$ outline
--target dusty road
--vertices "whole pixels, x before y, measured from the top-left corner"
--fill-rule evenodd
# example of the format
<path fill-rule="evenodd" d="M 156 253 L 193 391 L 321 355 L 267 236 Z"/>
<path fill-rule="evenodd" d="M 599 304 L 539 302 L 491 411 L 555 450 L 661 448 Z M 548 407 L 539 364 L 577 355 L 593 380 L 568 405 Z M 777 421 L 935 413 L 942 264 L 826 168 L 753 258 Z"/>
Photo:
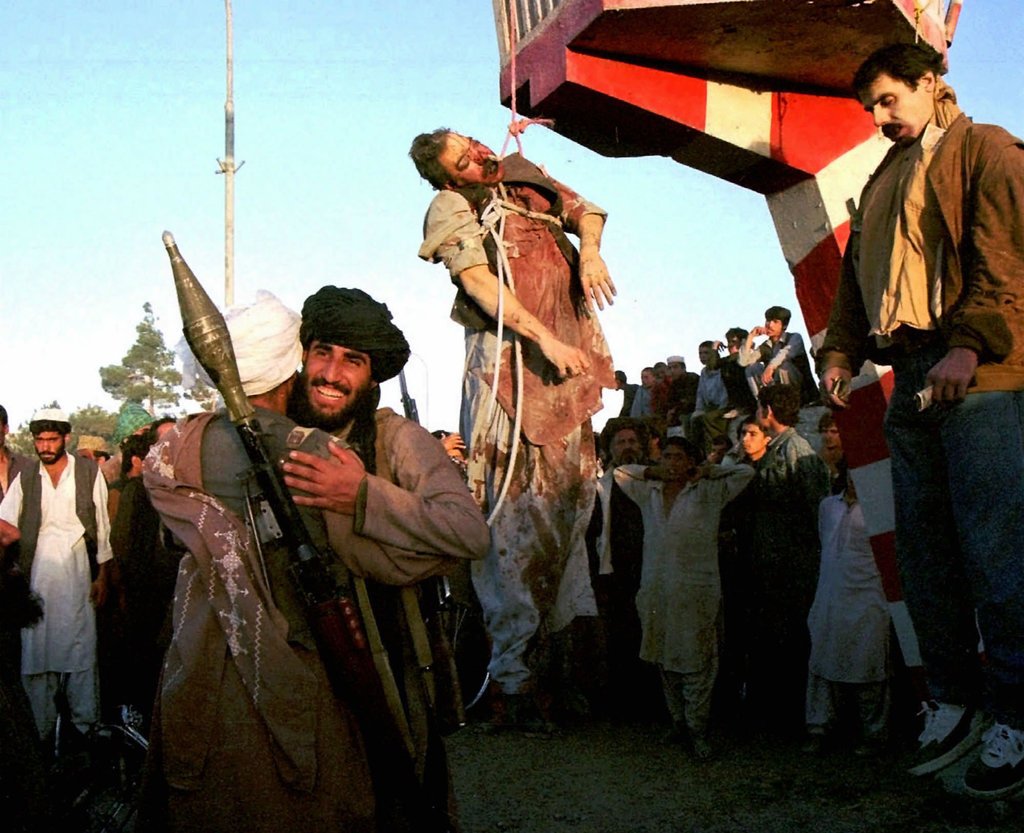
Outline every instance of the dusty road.
<path fill-rule="evenodd" d="M 472 725 L 449 738 L 449 750 L 463 833 L 802 833 L 982 833 L 1024 830 L 1024 802 L 988 804 L 948 795 L 935 780 L 920 780 L 902 775 L 905 754 L 889 754 L 868 760 L 839 752 L 819 757 L 802 754 L 797 745 L 718 739 L 718 756 L 708 764 L 695 764 L 681 747 L 663 745 L 660 727 L 625 727 L 596 723 L 559 731 L 549 738 L 486 733 L 480 725 Z"/>

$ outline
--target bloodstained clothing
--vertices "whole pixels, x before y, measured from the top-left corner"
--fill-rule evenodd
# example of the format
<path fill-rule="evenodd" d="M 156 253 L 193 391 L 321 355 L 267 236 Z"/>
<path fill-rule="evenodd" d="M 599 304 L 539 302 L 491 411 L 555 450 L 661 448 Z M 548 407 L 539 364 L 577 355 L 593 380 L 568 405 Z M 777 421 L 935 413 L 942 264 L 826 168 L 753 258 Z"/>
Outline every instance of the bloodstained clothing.
<path fill-rule="evenodd" d="M 493 645 L 490 674 L 506 693 L 519 692 L 530 677 L 525 656 L 536 634 L 561 630 L 576 616 L 597 614 L 589 579 L 584 537 L 594 503 L 596 458 L 589 418 L 601 407 L 601 387 L 615 388 L 611 358 L 598 321 L 587 312 L 575 264 L 577 256 L 562 230 L 576 233 L 582 216 L 602 211 L 515 154 L 505 160 L 506 181 L 496 187 L 438 192 L 427 213 L 421 258 L 445 262 L 454 282 L 469 267 L 488 265 L 495 275 L 502 271 L 508 291 L 563 343 L 586 352 L 590 371 L 564 380 L 533 342 L 504 329 L 499 343 L 496 323 L 460 288 L 451 317 L 466 327 L 466 373 L 460 431 L 469 442 L 469 485 L 482 509 L 489 514 L 498 504 L 510 463 L 514 459 L 505 498 L 491 525 L 491 549 L 486 559 L 473 565 L 475 583 Z M 522 393 L 517 395 L 516 341 L 522 352 Z M 498 245 L 502 245 L 512 274 L 499 269 Z M 501 244 L 494 242 L 499 218 L 505 226 Z"/>

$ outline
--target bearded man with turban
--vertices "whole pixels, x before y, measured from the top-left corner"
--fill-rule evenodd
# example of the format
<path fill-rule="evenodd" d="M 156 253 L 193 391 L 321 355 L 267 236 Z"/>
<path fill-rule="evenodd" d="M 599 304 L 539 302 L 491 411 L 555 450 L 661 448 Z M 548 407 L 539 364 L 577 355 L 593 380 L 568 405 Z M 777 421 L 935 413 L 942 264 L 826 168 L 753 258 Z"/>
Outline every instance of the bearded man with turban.
<path fill-rule="evenodd" d="M 594 309 L 611 303 L 615 289 L 599 250 L 606 213 L 517 153 L 500 160 L 479 141 L 444 128 L 414 138 L 410 153 L 420 175 L 438 191 L 427 212 L 419 257 L 444 264 L 458 290 L 451 318 L 465 327 L 466 363 L 460 431 L 467 440 L 469 483 L 491 524 L 492 544 L 487 557 L 473 567 L 473 578 L 493 647 L 489 670 L 500 695 L 498 715 L 508 725 L 538 728 L 548 696 L 565 690 L 565 679 L 544 679 L 558 666 L 552 635 L 567 628 L 576 616 L 596 616 L 584 540 L 596 493 L 596 455 L 590 417 L 602 407 L 601 389 L 616 387 L 611 358 Z M 579 237 L 578 252 L 565 232 Z"/>
<path fill-rule="evenodd" d="M 971 753 L 963 783 L 968 793 L 985 798 L 1002 798 L 1024 787 L 1024 212 L 1024 143 L 996 125 L 973 124 L 959 109 L 953 90 L 943 80 L 943 56 L 922 44 L 897 44 L 874 52 L 853 78 L 856 96 L 893 147 L 868 181 L 855 214 L 827 334 L 818 356 L 821 385 L 833 407 L 844 408 L 850 403 L 839 393 L 867 359 L 893 367 L 895 381 L 885 420 L 895 503 L 895 545 L 905 598 L 917 634 L 933 700 L 922 704 L 923 726 L 914 774 L 934 773 Z M 919 398 L 927 387 L 933 404 L 924 408 Z M 987 659 L 978 657 L 979 631 Z"/>
<path fill-rule="evenodd" d="M 237 433 L 222 411 L 183 419 L 159 441 L 146 461 L 145 484 L 166 526 L 184 546 L 175 595 L 172 642 L 168 650 L 154 715 L 140 830 L 448 831 L 445 801 L 424 813 L 423 804 L 380 792 L 385 787 L 368 763 L 367 741 L 357 715 L 332 691 L 302 604 L 288 573 L 289 558 L 260 521 L 248 458 Z M 330 512 L 316 506 L 299 507 L 317 549 L 333 556 L 332 571 L 343 585 L 356 576 L 401 586 L 448 569 L 456 557 L 475 557 L 487 542 L 484 523 L 439 445 L 415 424 L 395 430 L 409 446 L 422 442 L 416 431 L 429 438 L 416 471 L 421 479 L 414 494 L 389 483 L 369 484 L 333 501 Z M 315 428 L 301 428 L 285 414 L 303 352 L 299 339 L 300 317 L 264 292 L 253 305 L 228 311 L 226 318 L 244 391 L 253 405 L 272 459 L 283 461 L 294 453 L 311 466 L 330 461 L 368 481 L 358 456 Z M 400 370 L 408 349 L 400 332 L 390 324 L 388 344 L 379 354 L 349 350 L 345 362 L 348 392 L 372 401 L 376 381 Z M 378 500 L 404 502 L 410 518 L 416 517 L 416 503 L 461 506 L 468 521 L 456 532 L 442 531 L 439 519 L 430 528 L 434 538 L 405 526 L 378 535 L 373 508 Z M 357 309 L 377 304 L 366 296 L 355 299 Z"/>

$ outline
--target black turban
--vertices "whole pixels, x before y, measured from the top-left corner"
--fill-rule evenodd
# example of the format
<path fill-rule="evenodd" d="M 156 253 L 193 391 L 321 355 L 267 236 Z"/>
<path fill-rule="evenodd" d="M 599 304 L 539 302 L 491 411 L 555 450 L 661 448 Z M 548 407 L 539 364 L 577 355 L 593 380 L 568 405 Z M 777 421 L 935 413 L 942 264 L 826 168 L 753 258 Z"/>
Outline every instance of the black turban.
<path fill-rule="evenodd" d="M 386 305 L 378 302 L 360 289 L 325 286 L 308 298 L 303 305 L 300 338 L 303 349 L 307 349 L 313 340 L 346 347 L 366 353 L 371 356 L 371 374 L 374 381 L 381 382 L 396 376 L 402 369 L 410 356 L 410 348 L 401 330 L 392 323 L 392 316 Z"/>

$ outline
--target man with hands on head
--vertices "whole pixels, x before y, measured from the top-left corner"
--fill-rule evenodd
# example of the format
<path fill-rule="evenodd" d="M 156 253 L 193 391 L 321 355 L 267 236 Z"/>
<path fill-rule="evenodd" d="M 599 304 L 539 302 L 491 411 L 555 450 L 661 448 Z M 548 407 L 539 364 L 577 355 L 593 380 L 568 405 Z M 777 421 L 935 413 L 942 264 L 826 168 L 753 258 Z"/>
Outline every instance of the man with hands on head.
<path fill-rule="evenodd" d="M 615 469 L 615 483 L 642 509 L 644 525 L 643 571 L 636 604 L 642 626 L 641 658 L 659 666 L 666 700 L 674 724 L 671 739 L 687 739 L 697 760 L 707 760 L 712 752 L 707 736 L 712 691 L 718 670 L 718 638 L 716 625 L 721 601 L 721 584 L 718 560 L 718 536 L 721 511 L 727 503 L 739 494 L 755 474 L 748 465 L 716 465 L 703 462 L 698 448 L 682 437 L 667 438 L 660 463 L 654 466 L 626 465 Z"/>

